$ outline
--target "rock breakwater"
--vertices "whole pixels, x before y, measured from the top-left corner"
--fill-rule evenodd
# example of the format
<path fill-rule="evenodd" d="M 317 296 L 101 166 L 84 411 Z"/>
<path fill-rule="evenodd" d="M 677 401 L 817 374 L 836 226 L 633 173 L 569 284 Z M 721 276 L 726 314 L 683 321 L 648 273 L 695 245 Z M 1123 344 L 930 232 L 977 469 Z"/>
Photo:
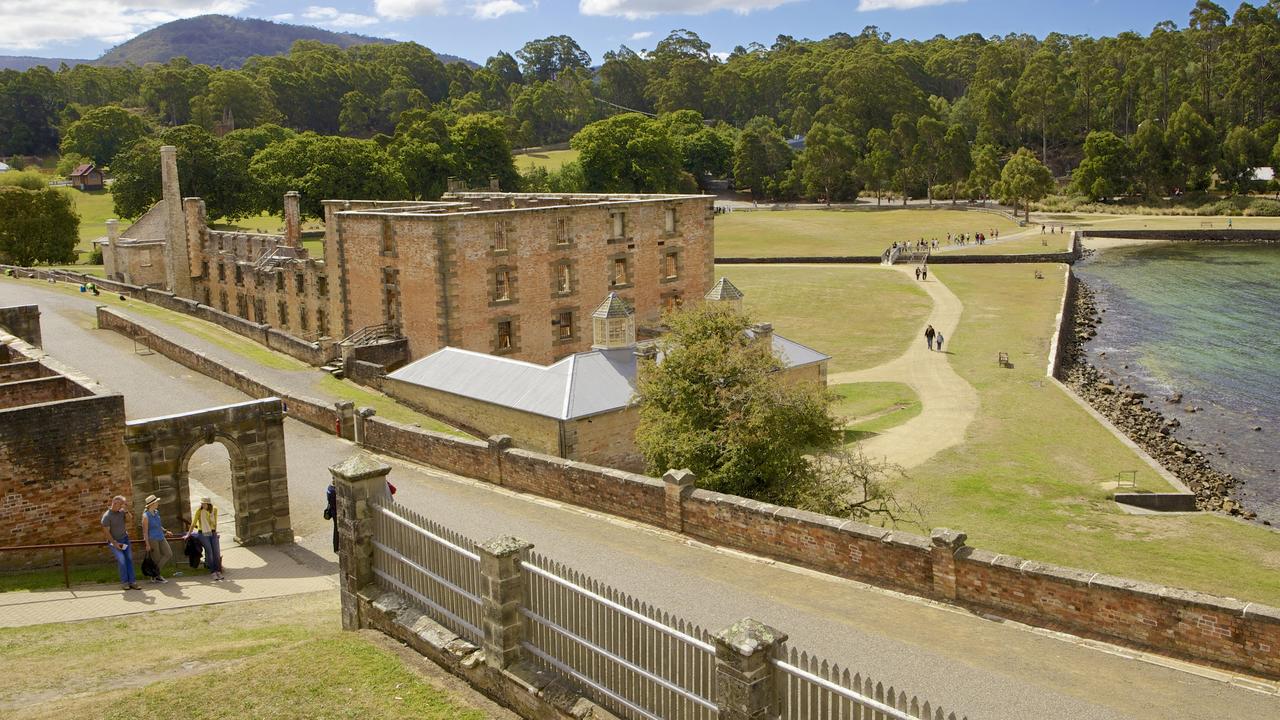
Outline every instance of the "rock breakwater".
<path fill-rule="evenodd" d="M 1235 495 L 1239 482 L 1231 475 L 1214 468 L 1203 453 L 1185 444 L 1173 434 L 1179 426 L 1179 420 L 1169 418 L 1146 404 L 1147 395 L 1119 384 L 1088 361 L 1084 346 L 1095 335 L 1102 318 L 1093 294 L 1083 283 L 1079 283 L 1075 294 L 1074 327 L 1060 372 L 1060 379 L 1187 486 L 1197 497 L 1197 508 L 1254 519 L 1254 513 L 1246 509 Z"/>

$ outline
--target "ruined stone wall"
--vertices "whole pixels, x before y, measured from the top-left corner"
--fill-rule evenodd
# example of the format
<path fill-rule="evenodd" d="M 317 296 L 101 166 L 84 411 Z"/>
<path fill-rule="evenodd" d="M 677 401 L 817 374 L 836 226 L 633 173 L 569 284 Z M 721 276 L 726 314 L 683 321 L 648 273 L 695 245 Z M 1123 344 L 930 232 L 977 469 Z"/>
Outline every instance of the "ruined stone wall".
<path fill-rule="evenodd" d="M 37 347 L 42 347 L 42 338 L 39 318 L 40 314 L 38 306 L 34 305 L 23 305 L 19 306 L 0 307 L 0 327 L 31 345 Z"/>
<path fill-rule="evenodd" d="M 0 409 L 84 397 L 92 395 L 92 391 L 65 377 L 58 375 L 16 381 L 0 384 Z"/>
<path fill-rule="evenodd" d="M 398 322 L 410 341 L 410 359 L 418 359 L 446 345 L 546 364 L 591 347 L 589 315 L 612 290 L 634 305 L 640 324 L 654 324 L 667 304 L 703 296 L 712 284 L 714 255 L 710 199 L 692 198 L 573 206 L 533 207 L 517 210 L 414 216 L 333 213 L 331 235 L 341 256 L 347 332 L 386 322 Z M 512 322 L 512 347 L 499 348 L 498 322 Z M 626 213 L 624 236 L 613 239 L 613 211 Z M 509 290 L 504 300 L 497 288 L 497 273 L 507 273 Z M 560 291 L 561 265 L 568 265 L 569 288 Z M 571 333 L 562 332 L 561 313 L 572 313 Z M 675 230 L 665 231 L 667 209 L 675 210 Z M 625 278 L 616 277 L 615 260 L 626 260 Z"/>

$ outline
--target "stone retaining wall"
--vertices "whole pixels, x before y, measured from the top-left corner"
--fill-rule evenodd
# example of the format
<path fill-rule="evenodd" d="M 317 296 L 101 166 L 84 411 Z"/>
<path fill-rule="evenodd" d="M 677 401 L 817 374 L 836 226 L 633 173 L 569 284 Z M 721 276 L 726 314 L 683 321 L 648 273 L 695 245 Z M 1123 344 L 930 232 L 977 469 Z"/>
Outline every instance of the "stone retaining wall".
<path fill-rule="evenodd" d="M 1067 359 L 1069 346 L 1074 334 L 1075 316 L 1075 304 L 1077 289 L 1077 281 L 1071 268 L 1067 267 L 1065 273 L 1064 289 L 1059 311 L 1055 318 L 1055 329 L 1051 336 L 1051 342 L 1049 354 L 1049 361 L 1046 373 L 1048 377 L 1059 378 L 1059 370 Z"/>
<path fill-rule="evenodd" d="M 35 347 L 41 347 L 42 343 L 40 323 L 39 319 L 40 313 L 36 305 L 0 307 L 0 326 L 19 338 Z"/>
<path fill-rule="evenodd" d="M 1280 243 L 1280 230 L 1211 228 L 1206 229 L 1160 230 L 1135 229 L 1131 230 L 1087 230 L 1082 232 L 1083 238 L 1105 238 L 1202 242 L 1268 243 Z"/>
<path fill-rule="evenodd" d="M 1175 655 L 1272 678 L 1280 678 L 1280 609 L 1005 556 L 965 546 L 963 534 L 938 529 L 929 538 L 675 484 L 680 473 L 669 473 L 666 481 L 507 447 L 503 438 L 493 438 L 488 445 L 370 418 L 361 440 L 366 447 L 508 487 L 673 530 L 705 541 L 845 577 L 1008 616 L 1020 621 L 1165 654 Z"/>

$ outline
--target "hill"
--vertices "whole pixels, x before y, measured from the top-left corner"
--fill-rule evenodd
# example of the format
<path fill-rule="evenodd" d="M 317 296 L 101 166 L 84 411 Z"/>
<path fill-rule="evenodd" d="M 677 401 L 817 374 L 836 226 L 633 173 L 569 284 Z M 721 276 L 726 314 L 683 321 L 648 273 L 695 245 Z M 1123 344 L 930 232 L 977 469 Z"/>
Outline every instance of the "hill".
<path fill-rule="evenodd" d="M 131 63 L 141 66 L 150 63 L 163 63 L 174 57 L 185 56 L 194 63 L 238 69 L 250 56 L 285 54 L 296 40 L 313 40 L 345 48 L 364 44 L 397 42 L 389 39 L 325 30 L 320 28 L 249 18 L 238 18 L 222 15 L 206 15 L 170 22 L 151 29 L 109 50 L 96 60 L 83 60 L 18 56 L 0 56 L 0 69 L 24 70 L 41 64 L 56 70 L 61 63 L 115 66 Z M 476 64 L 456 56 L 437 54 L 443 63 L 461 62 L 477 68 Z"/>

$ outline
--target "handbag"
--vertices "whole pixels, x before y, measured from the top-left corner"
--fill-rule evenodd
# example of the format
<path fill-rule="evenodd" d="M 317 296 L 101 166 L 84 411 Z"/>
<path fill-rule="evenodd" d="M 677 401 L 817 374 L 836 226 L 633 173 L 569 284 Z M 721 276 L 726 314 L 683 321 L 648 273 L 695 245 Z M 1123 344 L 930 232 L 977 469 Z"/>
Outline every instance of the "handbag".
<path fill-rule="evenodd" d="M 141 565 L 141 571 L 144 576 L 151 578 L 159 577 L 160 573 L 157 565 L 148 552 Z"/>
<path fill-rule="evenodd" d="M 199 566 L 203 552 L 203 547 L 200 541 L 192 536 L 188 536 L 184 550 L 184 554 L 188 557 L 188 561 L 191 568 L 195 569 Z"/>

